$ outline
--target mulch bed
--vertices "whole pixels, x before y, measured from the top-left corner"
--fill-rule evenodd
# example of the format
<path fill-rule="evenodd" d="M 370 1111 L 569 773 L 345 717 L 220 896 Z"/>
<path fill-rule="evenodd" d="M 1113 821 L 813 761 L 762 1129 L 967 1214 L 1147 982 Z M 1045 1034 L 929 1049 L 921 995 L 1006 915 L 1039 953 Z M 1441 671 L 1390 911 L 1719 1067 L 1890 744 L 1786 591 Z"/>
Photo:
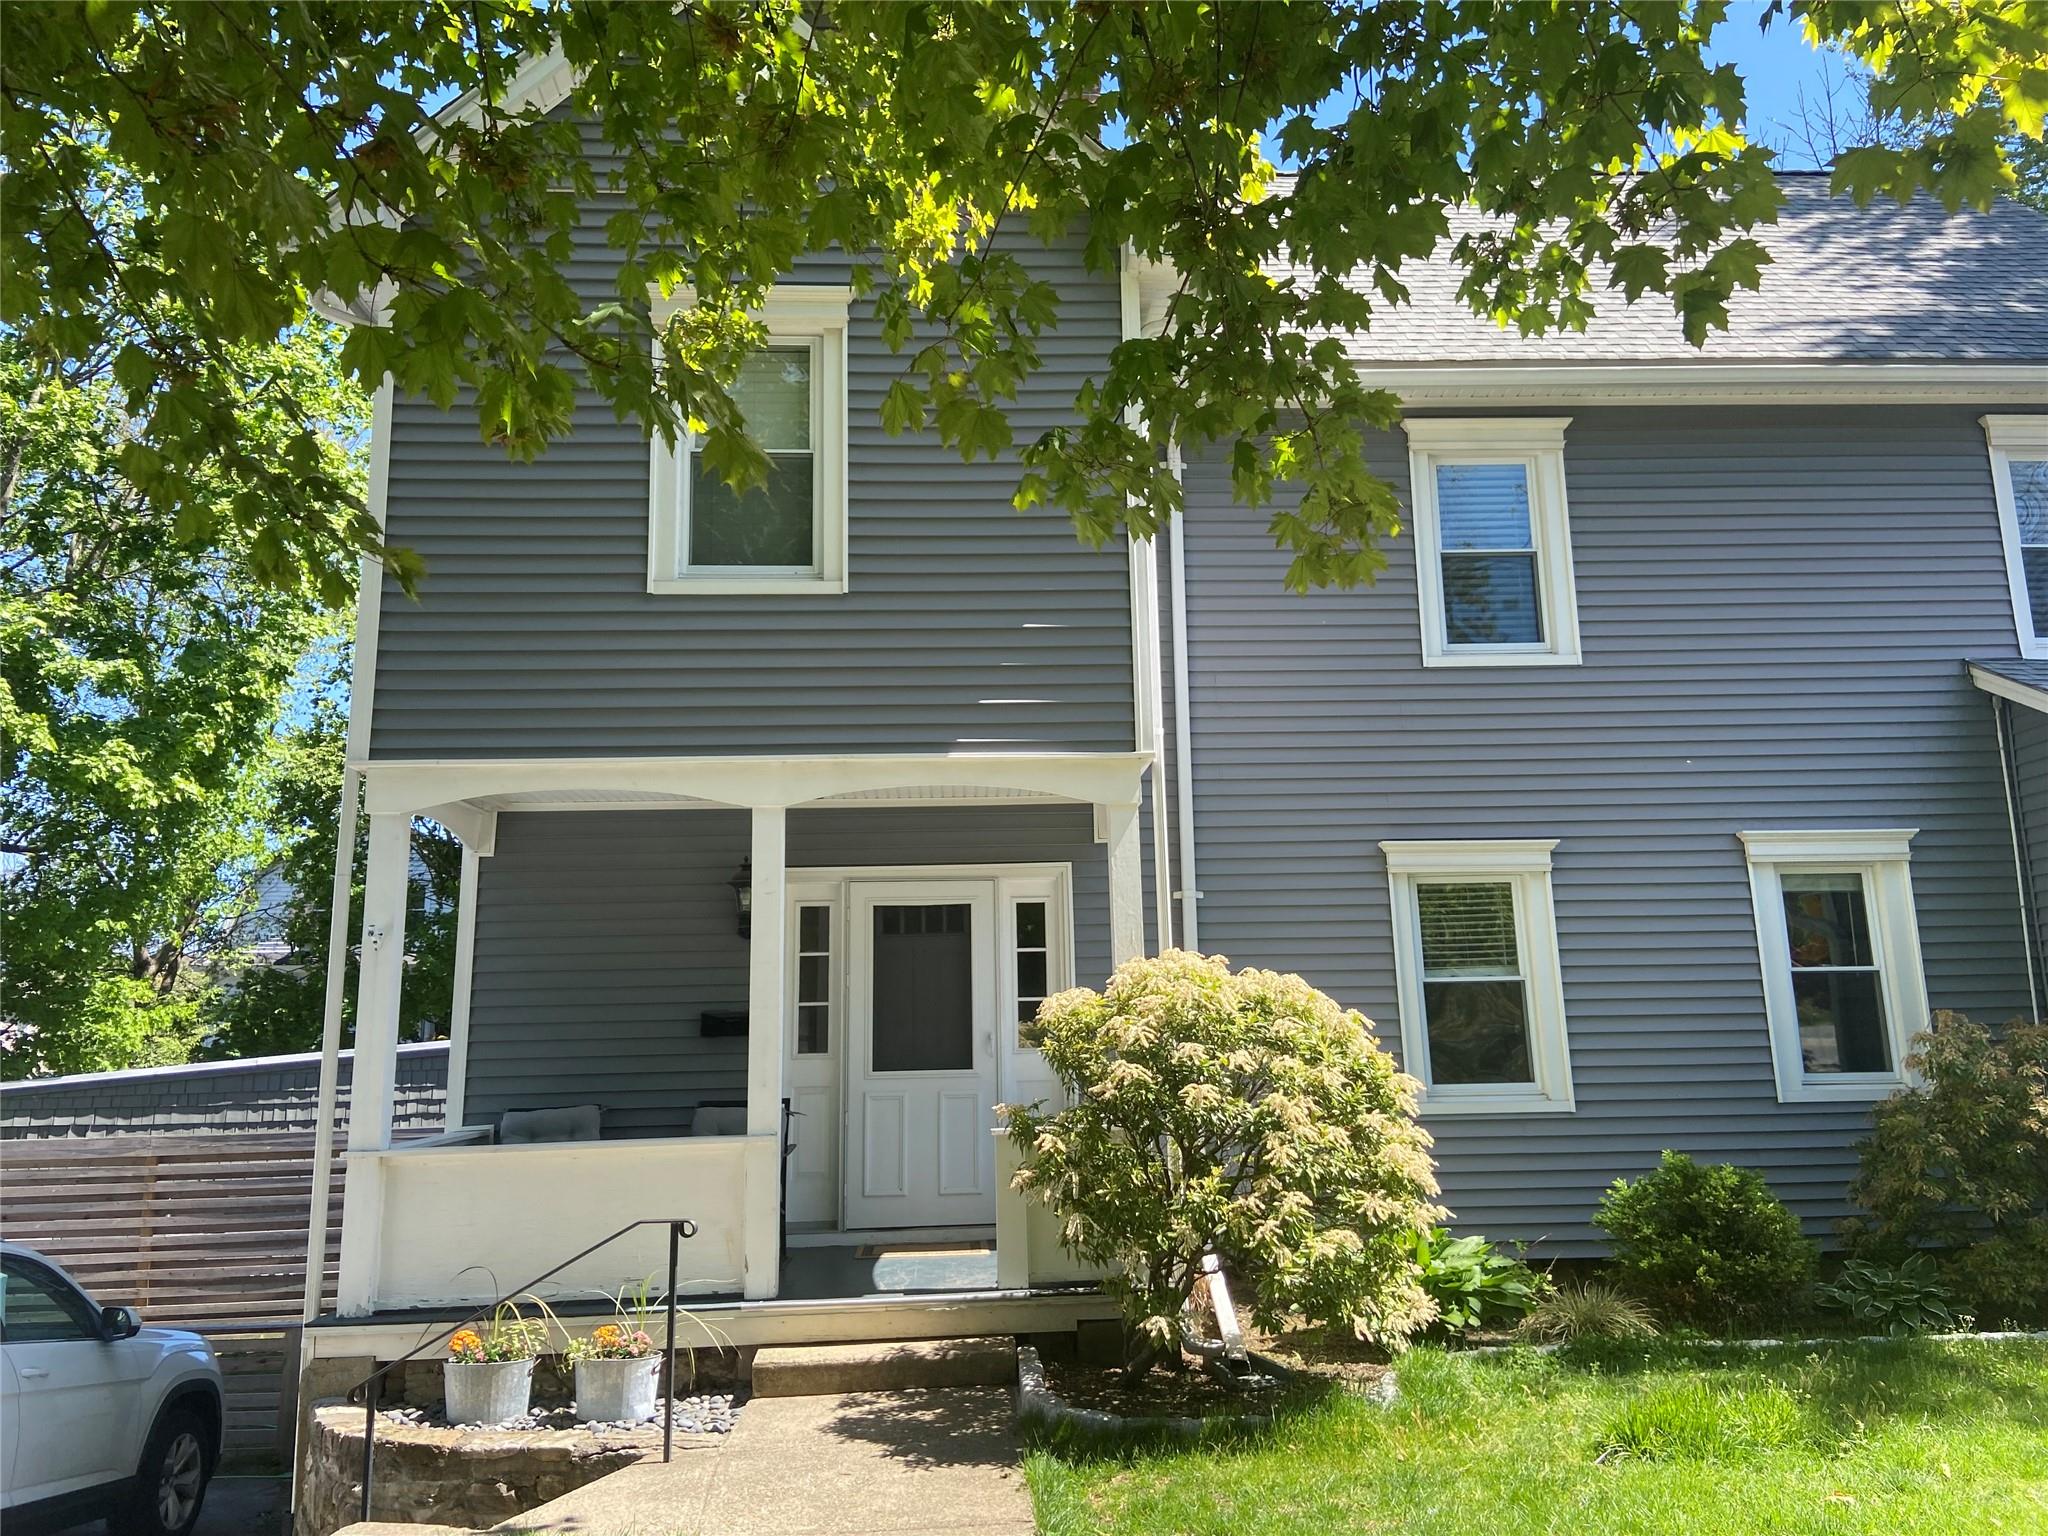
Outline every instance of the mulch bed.
<path fill-rule="evenodd" d="M 1275 1359 L 1309 1381 L 1335 1382 L 1355 1390 L 1368 1390 L 1380 1384 L 1394 1369 L 1385 1349 L 1341 1332 L 1317 1329 L 1301 1329 L 1274 1336 L 1259 1335 L 1247 1338 L 1250 1347 Z"/>
<path fill-rule="evenodd" d="M 1102 1412 L 1128 1419 L 1171 1418 L 1195 1419 L 1236 1418 L 1266 1413 L 1302 1395 L 1302 1383 L 1281 1381 L 1264 1390 L 1234 1391 L 1197 1368 L 1182 1370 L 1155 1369 L 1138 1378 L 1126 1377 L 1121 1371 L 1070 1360 L 1045 1360 L 1046 1385 L 1072 1408 Z"/>

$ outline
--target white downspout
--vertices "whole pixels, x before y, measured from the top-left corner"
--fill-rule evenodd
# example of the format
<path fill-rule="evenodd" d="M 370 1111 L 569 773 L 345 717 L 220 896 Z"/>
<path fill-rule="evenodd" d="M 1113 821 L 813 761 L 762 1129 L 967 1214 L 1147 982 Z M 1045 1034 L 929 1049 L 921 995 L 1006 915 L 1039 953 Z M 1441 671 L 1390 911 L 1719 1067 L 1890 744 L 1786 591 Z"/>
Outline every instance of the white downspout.
<path fill-rule="evenodd" d="M 1189 951 L 1200 952 L 1198 906 L 1202 895 L 1197 877 L 1193 779 L 1191 753 L 1191 705 L 1188 656 L 1185 531 L 1187 512 L 1183 495 L 1183 510 L 1172 522 L 1170 554 L 1170 598 L 1173 628 L 1173 670 L 1176 801 L 1181 888 L 1173 894 L 1180 898 L 1182 945 Z M 1178 441 L 1169 443 L 1169 464 L 1176 481 L 1184 485 L 1184 463 Z"/>
<path fill-rule="evenodd" d="M 1128 539 L 1137 749 L 1152 753 L 1148 773 L 1152 814 L 1153 865 L 1157 948 L 1161 951 L 1174 947 L 1173 892 L 1170 840 L 1166 825 L 1163 771 L 1165 746 L 1162 663 L 1159 644 L 1159 573 L 1156 539 Z M 1122 253 L 1120 272 L 1120 340 L 1132 340 L 1143 333 L 1142 301 L 1133 252 L 1127 245 Z M 1143 425 L 1135 406 L 1126 412 L 1126 421 L 1135 428 Z"/>
<path fill-rule="evenodd" d="M 2014 767 L 2009 750 L 2011 719 L 2011 700 L 1995 697 L 1991 699 L 1994 730 L 1998 742 L 2001 786 L 2005 797 L 2010 836 L 2014 854 L 2015 872 L 2023 934 L 2023 953 L 2026 961 L 2030 998 L 2030 1019 L 2042 1020 L 2040 992 L 2036 969 L 2038 915 L 2030 882 L 2018 802 L 2015 793 Z"/>

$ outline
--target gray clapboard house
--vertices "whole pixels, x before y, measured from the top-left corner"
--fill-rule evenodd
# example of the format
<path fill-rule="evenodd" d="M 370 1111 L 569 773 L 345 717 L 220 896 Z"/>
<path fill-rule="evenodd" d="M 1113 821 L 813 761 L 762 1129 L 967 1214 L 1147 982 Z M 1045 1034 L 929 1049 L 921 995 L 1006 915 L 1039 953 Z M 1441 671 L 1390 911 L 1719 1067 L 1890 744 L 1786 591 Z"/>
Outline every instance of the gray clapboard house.
<path fill-rule="evenodd" d="M 805 264 L 776 294 L 740 398 L 777 465 L 770 489 L 740 503 L 694 463 L 584 401 L 572 435 L 528 466 L 479 445 L 470 419 L 385 392 L 376 409 L 372 490 L 391 537 L 428 561 L 420 599 L 367 585 L 351 737 L 371 825 L 339 1312 L 313 1331 L 316 1353 L 359 1355 L 416 1343 L 419 1312 L 473 1301 L 640 1218 L 692 1218 L 683 1285 L 732 1342 L 1048 1328 L 1100 1311 L 1043 1215 L 1010 1193 L 992 1106 L 1052 1091 L 1018 1027 L 1045 995 L 1169 943 L 1297 972 L 1371 1016 L 1424 1091 L 1449 1202 L 1466 1228 L 1582 1251 L 1599 1188 L 1676 1146 L 1761 1167 L 1817 1229 L 1842 1210 L 1853 1142 L 1932 1009 L 2003 1019 L 2034 1009 L 2048 828 L 2048 641 L 2048 327 L 2048 222 L 2027 211 L 1852 210 L 1796 179 L 1765 289 L 1701 355 L 1648 309 L 1604 318 L 1586 335 L 1525 342 L 1468 317 L 1438 272 L 1355 346 L 1410 408 L 1382 460 L 1414 514 L 1372 591 L 1287 596 L 1262 517 L 1232 506 L 1223 468 L 1189 456 L 1186 517 L 1158 547 L 1088 551 L 1059 517 L 1013 512 L 1014 463 L 965 465 L 930 439 L 881 432 L 879 398 L 899 366 L 835 262 Z M 435 816 L 467 843 L 446 1137 L 392 1144 L 389 1108 L 410 817 Z M 1058 420 L 1119 339 L 1158 319 L 1170 273 L 1090 274 L 1076 245 L 1018 248 L 1062 292 L 1061 325 L 1016 412 L 1020 438 Z M 595 1295 L 660 1268 L 662 1235 L 625 1237 L 561 1276 L 559 1296 Z M 597 300 L 610 290 L 596 238 L 571 273 Z"/>

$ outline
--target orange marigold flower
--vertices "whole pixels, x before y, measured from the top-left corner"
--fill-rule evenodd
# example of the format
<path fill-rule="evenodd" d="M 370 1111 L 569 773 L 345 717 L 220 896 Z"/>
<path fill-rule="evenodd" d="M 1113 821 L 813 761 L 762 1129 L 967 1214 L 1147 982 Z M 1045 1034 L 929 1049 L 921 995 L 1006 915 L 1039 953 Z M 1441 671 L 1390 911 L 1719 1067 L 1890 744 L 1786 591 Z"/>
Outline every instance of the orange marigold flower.
<path fill-rule="evenodd" d="M 615 1325 L 605 1324 L 597 1327 L 593 1333 L 593 1342 L 604 1348 L 614 1348 L 623 1343 L 624 1337 L 622 1329 Z"/>
<path fill-rule="evenodd" d="M 450 1356 L 457 1359 L 482 1359 L 483 1343 L 478 1334 L 471 1329 L 464 1329 L 457 1332 L 449 1341 Z"/>

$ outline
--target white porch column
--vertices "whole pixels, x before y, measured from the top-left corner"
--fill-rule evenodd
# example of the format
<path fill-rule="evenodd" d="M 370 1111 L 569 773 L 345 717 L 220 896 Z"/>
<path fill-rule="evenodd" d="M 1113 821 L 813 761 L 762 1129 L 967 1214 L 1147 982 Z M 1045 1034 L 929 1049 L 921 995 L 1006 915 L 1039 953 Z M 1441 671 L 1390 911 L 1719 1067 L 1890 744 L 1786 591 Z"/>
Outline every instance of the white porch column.
<path fill-rule="evenodd" d="M 464 843 L 457 905 L 444 1123 L 444 1130 L 460 1129 L 465 1111 L 466 1069 L 471 994 L 473 981 L 476 905 L 476 897 L 480 871 L 480 853 L 474 845 Z"/>
<path fill-rule="evenodd" d="M 347 1146 L 351 1150 L 383 1148 L 389 1144 L 403 974 L 411 819 L 406 813 L 381 813 L 370 816 L 349 1123 Z"/>
<path fill-rule="evenodd" d="M 752 811 L 751 848 L 751 926 L 750 930 L 746 1179 L 744 1235 L 745 1275 L 743 1294 L 750 1299 L 773 1298 L 779 1286 L 782 1101 L 784 1094 L 784 1037 L 786 959 L 786 809 L 781 806 L 755 806 Z"/>
<path fill-rule="evenodd" d="M 1136 802 L 1104 804 L 1109 887 L 1111 956 L 1113 967 L 1144 953 L 1144 926 L 1139 806 Z"/>
<path fill-rule="evenodd" d="M 370 819 L 347 1144 L 350 1153 L 377 1151 L 389 1146 L 402 987 L 411 823 L 410 813 L 375 813 Z M 343 1315 L 359 1314 L 373 1308 L 381 1260 L 382 1196 L 380 1159 L 350 1156 L 344 1190 L 342 1243 L 337 1288 L 337 1310 Z"/>

